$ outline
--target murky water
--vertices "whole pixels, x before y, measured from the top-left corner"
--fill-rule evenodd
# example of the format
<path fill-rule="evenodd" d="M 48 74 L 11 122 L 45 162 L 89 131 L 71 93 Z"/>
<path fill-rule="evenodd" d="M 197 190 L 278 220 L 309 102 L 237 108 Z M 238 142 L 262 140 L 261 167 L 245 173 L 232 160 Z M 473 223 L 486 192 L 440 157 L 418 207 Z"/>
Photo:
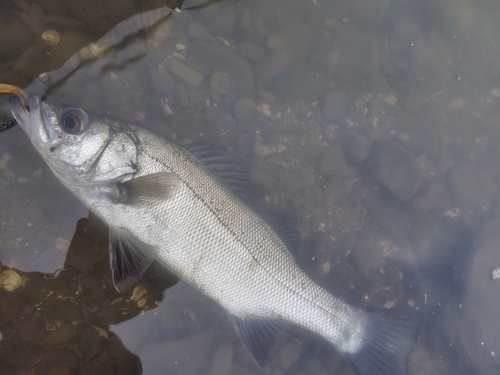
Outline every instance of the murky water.
<path fill-rule="evenodd" d="M 417 343 L 408 361 L 410 374 L 500 374 L 500 248 L 500 144 L 500 7 L 496 1 L 476 0 L 375 0 L 263 0 L 171 3 L 168 9 L 162 1 L 79 2 L 71 0 L 24 2 L 0 2 L 0 81 L 54 97 L 78 107 L 132 121 L 148 127 L 180 143 L 215 143 L 248 162 L 256 201 L 263 210 L 296 212 L 303 238 L 299 265 L 328 290 L 353 302 L 376 307 L 417 309 L 424 315 Z M 220 307 L 155 264 L 139 287 L 122 296 L 113 288 L 108 263 L 106 230 L 53 176 L 19 127 L 0 134 L 0 270 L 17 272 L 1 284 L 15 291 L 0 290 L 0 374 L 330 374 L 345 375 L 355 373 L 325 341 L 297 328 L 281 337 L 270 364 L 262 370 L 248 355 Z M 2 121 L 9 117 L 2 97 Z"/>

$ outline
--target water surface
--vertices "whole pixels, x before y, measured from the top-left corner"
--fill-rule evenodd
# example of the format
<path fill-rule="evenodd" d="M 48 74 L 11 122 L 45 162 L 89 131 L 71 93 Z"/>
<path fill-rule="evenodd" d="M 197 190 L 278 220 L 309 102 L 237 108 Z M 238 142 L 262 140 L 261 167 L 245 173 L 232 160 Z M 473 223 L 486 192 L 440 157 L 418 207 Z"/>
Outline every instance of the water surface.
<path fill-rule="evenodd" d="M 23 2 L 0 2 L 0 82 L 13 84 L 95 112 L 136 122 L 180 143 L 212 143 L 242 157 L 249 166 L 256 204 L 264 211 L 296 212 L 303 239 L 299 263 L 313 278 L 334 294 L 366 306 L 414 309 L 425 315 L 416 346 L 408 361 L 410 374 L 498 374 L 500 370 L 500 325 L 498 321 L 500 290 L 499 214 L 500 154 L 500 7 L 495 1 L 311 0 L 190 1 L 166 4 L 160 1 L 76 2 L 71 0 Z M 115 291 L 110 278 L 106 229 L 53 176 L 19 127 L 0 135 L 0 271 L 11 269 L 23 277 L 22 287 L 12 292 L 0 290 L 0 373 L 45 374 L 353 374 L 353 370 L 323 340 L 297 328 L 281 337 L 270 364 L 261 370 L 246 352 L 220 307 L 158 266 L 153 266 L 139 287 L 122 296 Z M 50 46 L 40 36 L 49 29 L 60 33 L 60 43 Z M 3 120 L 9 117 L 2 97 Z"/>

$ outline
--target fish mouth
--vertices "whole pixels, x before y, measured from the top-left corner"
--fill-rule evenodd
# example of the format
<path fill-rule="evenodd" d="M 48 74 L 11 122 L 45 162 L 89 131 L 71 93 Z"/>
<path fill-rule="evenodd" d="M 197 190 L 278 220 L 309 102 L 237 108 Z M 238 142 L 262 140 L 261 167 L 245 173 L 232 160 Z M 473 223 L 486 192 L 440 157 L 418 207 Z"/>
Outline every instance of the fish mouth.
<path fill-rule="evenodd" d="M 0 94 L 13 94 L 14 96 L 9 97 L 11 112 L 17 122 L 33 143 L 46 144 L 53 144 L 58 138 L 56 131 L 51 125 L 50 118 L 53 114 L 48 114 L 45 106 L 42 100 L 37 94 L 32 94 L 28 96 L 25 91 L 18 87 L 5 84 L 0 84 Z"/>

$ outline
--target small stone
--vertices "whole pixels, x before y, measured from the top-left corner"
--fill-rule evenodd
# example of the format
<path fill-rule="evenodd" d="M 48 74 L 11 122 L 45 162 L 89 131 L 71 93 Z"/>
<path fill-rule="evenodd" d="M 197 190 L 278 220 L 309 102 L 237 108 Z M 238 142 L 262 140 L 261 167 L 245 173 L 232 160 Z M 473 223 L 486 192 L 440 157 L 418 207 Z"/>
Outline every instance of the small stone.
<path fill-rule="evenodd" d="M 275 103 L 276 102 L 276 98 L 274 94 L 266 90 L 262 89 L 256 89 L 255 91 L 255 95 L 260 99 L 266 103 L 271 104 Z"/>
<path fill-rule="evenodd" d="M 159 95 L 163 95 L 169 93 L 173 91 L 175 87 L 175 81 L 171 74 L 166 71 L 166 70 L 159 67 L 155 67 L 150 70 L 149 73 L 151 79 L 153 90 Z"/>
<path fill-rule="evenodd" d="M 250 180 L 252 184 L 263 190 L 268 191 L 275 191 L 278 182 L 275 177 L 268 173 L 258 169 L 252 168 L 249 173 L 250 175 Z"/>
<path fill-rule="evenodd" d="M 46 345 L 58 345 L 66 342 L 73 338 L 76 332 L 74 328 L 71 323 L 66 323 L 54 331 L 46 334 L 42 339 L 42 343 Z"/>
<path fill-rule="evenodd" d="M 223 73 L 216 70 L 215 69 L 210 79 L 210 84 L 211 88 L 224 95 L 228 95 L 232 94 L 235 90 L 235 84 L 232 78 L 226 74 Z"/>
<path fill-rule="evenodd" d="M 75 29 L 82 28 L 86 25 L 84 23 L 75 19 L 68 17 L 55 13 L 48 13 L 43 18 L 44 23 L 51 25 L 56 26 L 63 28 L 71 28 Z"/>
<path fill-rule="evenodd" d="M 314 182 L 314 174 L 310 171 L 306 169 L 296 166 L 292 166 L 290 169 L 290 178 L 283 183 L 289 191 L 293 193 L 293 192 L 297 192 L 308 188 L 312 186 Z"/>
<path fill-rule="evenodd" d="M 139 286 L 136 286 L 134 289 L 130 298 L 133 301 L 137 302 L 141 299 L 143 295 L 147 293 L 147 290 Z"/>
<path fill-rule="evenodd" d="M 201 24 L 195 22 L 191 22 L 188 27 L 188 35 L 192 38 L 204 41 L 211 42 L 213 38 L 213 34 L 212 33 L 208 28 Z"/>
<path fill-rule="evenodd" d="M 391 141 L 386 141 L 375 145 L 369 158 L 370 160 L 368 170 L 371 170 L 380 183 L 386 187 L 402 201 L 407 202 L 411 200 L 424 177 L 424 172 L 423 168 L 411 154 L 404 148 L 395 142 Z"/>
<path fill-rule="evenodd" d="M 368 239 L 357 239 L 352 250 L 351 255 L 351 259 L 353 264 L 359 271 L 363 272 L 375 269 L 381 265 L 384 261 L 383 254 L 383 250 L 377 246 L 374 242 Z"/>
<path fill-rule="evenodd" d="M 457 205 L 464 208 L 479 208 L 490 203 L 491 200 L 498 190 L 496 185 L 491 176 L 471 163 L 462 163 L 453 169 L 449 175 L 449 189 Z"/>
<path fill-rule="evenodd" d="M 37 324 L 26 321 L 18 321 L 16 324 L 16 328 L 18 336 L 21 342 L 26 342 L 33 341 L 37 339 L 38 335 L 39 328 L 38 328 Z"/>
<path fill-rule="evenodd" d="M 13 68 L 16 72 L 29 78 L 34 79 L 41 73 L 44 67 L 44 64 L 47 58 L 47 55 L 42 47 L 33 45 L 24 50 L 20 56 L 15 60 Z"/>
<path fill-rule="evenodd" d="M 169 60 L 168 67 L 173 74 L 183 80 L 193 85 L 193 86 L 197 86 L 204 80 L 204 76 L 196 71 L 175 58 Z"/>
<path fill-rule="evenodd" d="M 254 100 L 248 98 L 244 98 L 239 100 L 233 104 L 233 109 L 235 118 L 239 125 L 243 125 L 247 123 L 252 117 L 256 110 L 256 104 Z"/>
<path fill-rule="evenodd" d="M 465 100 L 458 98 L 452 98 L 449 103 L 448 108 L 449 112 L 452 112 L 457 110 L 462 107 L 465 103 Z"/>
<path fill-rule="evenodd" d="M 360 164 L 365 161 L 369 154 L 372 146 L 372 143 L 367 138 L 360 134 L 354 133 L 356 132 L 346 131 L 344 134 L 344 138 L 346 146 L 346 151 L 348 159 L 356 164 Z"/>
<path fill-rule="evenodd" d="M 0 35 L 3 35 L 0 39 L 0 60 L 7 61 L 15 59 L 33 44 L 34 34 L 28 29 L 24 23 L 18 20 L 18 17 L 12 17 L 10 23 L 5 21 L 0 22 Z M 3 8 L 2 12 L 6 12 L 7 10 Z"/>
<path fill-rule="evenodd" d="M 238 47 L 238 51 L 242 56 L 258 62 L 262 61 L 265 55 L 265 49 L 259 45 L 249 42 L 242 42 Z"/>
<path fill-rule="evenodd" d="M 321 155 L 318 161 L 317 167 L 318 169 L 318 173 L 329 176 L 340 174 L 345 170 L 347 166 L 344 158 L 344 154 L 342 148 L 338 146 L 331 146 Z"/>
<path fill-rule="evenodd" d="M 344 123 L 350 105 L 352 101 L 352 95 L 344 90 L 332 90 L 325 95 L 323 101 L 323 105 L 322 110 L 324 119 L 329 122 L 339 122 Z"/>
<path fill-rule="evenodd" d="M 61 40 L 59 44 L 54 46 L 50 49 L 50 53 L 47 59 L 47 71 L 51 71 L 57 69 L 65 63 L 73 54 L 77 52 L 83 47 L 92 42 L 82 31 L 70 29 L 66 29 L 62 34 Z"/>

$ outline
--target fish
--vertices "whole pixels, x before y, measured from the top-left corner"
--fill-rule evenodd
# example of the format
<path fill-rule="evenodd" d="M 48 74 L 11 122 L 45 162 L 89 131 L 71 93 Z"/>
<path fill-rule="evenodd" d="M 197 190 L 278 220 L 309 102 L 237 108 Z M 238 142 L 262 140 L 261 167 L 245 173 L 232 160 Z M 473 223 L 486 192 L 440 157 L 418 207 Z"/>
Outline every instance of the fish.
<path fill-rule="evenodd" d="M 119 292 L 125 292 L 135 285 L 154 260 L 223 307 L 239 337 L 256 362 L 263 367 L 268 364 L 276 340 L 283 331 L 294 325 L 307 329 L 328 341 L 359 375 L 399 375 L 408 373 L 407 358 L 414 346 L 421 317 L 417 311 L 400 309 L 380 309 L 353 305 L 332 294 L 309 277 L 299 266 L 293 254 L 297 249 L 299 237 L 289 214 L 265 216 L 250 203 L 247 173 L 239 158 L 227 155 L 210 145 L 196 144 L 182 146 L 144 127 L 124 120 L 112 118 L 63 103 L 49 97 L 11 91 L 15 95 L 9 98 L 12 115 L 55 175 L 86 207 L 109 226 L 109 255 L 114 285 Z"/>

